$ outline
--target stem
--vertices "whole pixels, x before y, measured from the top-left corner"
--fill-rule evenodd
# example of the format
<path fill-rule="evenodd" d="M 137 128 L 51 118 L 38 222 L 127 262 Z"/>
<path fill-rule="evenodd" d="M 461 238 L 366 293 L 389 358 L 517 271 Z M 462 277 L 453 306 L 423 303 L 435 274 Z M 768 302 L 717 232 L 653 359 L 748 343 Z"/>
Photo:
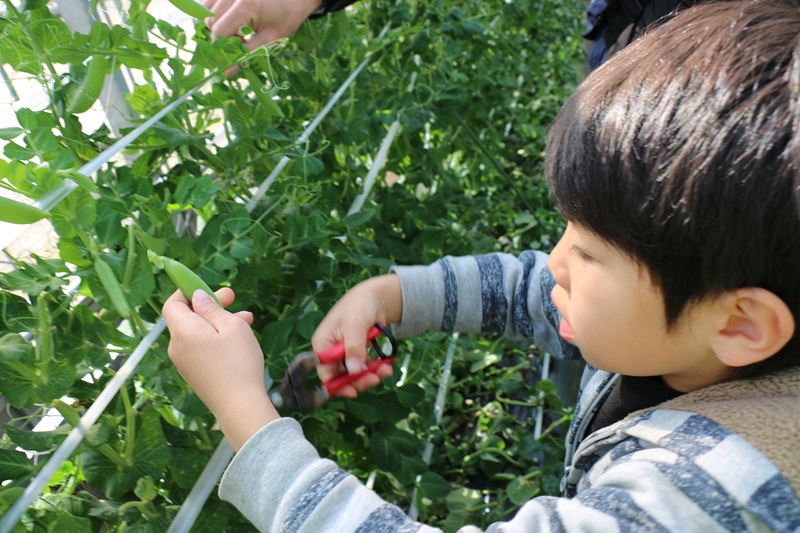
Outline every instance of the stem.
<path fill-rule="evenodd" d="M 49 311 L 46 300 L 47 296 L 47 292 L 42 292 L 37 297 L 36 305 L 38 320 L 38 336 L 36 346 L 36 357 L 43 375 L 47 376 L 50 361 L 54 356 L 54 345 L 53 332 L 50 323 Z"/>
<path fill-rule="evenodd" d="M 204 449 L 209 450 L 214 449 L 205 426 L 201 424 L 198 425 L 201 439 L 205 445 Z"/>
<path fill-rule="evenodd" d="M 127 460 L 115 450 L 107 443 L 103 443 L 96 449 L 121 469 L 127 470 L 131 466 L 130 461 Z"/>
<path fill-rule="evenodd" d="M 140 315 L 136 309 L 131 309 L 130 318 L 131 324 L 139 333 L 139 335 L 144 336 L 147 331 L 145 324 Z"/>
<path fill-rule="evenodd" d="M 554 422 L 543 431 L 539 438 L 540 439 L 546 436 L 556 428 L 560 426 L 565 422 L 571 418 L 572 414 L 566 414 L 568 415 L 563 415 L 560 419 Z"/>
<path fill-rule="evenodd" d="M 122 287 L 124 288 L 129 285 L 132 278 L 135 265 L 135 260 L 137 256 L 135 245 L 135 223 L 128 224 L 128 237 L 127 241 L 128 255 L 122 281 Z"/>
<path fill-rule="evenodd" d="M 39 386 L 43 385 L 45 381 L 43 377 L 31 368 L 19 361 L 5 361 L 5 364 L 12 368 L 29 381 Z"/>
<path fill-rule="evenodd" d="M 133 457 L 135 446 L 136 429 L 135 428 L 136 423 L 134 410 L 133 410 L 127 389 L 124 385 L 120 390 L 122 400 L 124 405 L 126 417 L 126 425 L 127 427 L 125 439 L 125 450 L 123 456 L 129 460 Z"/>
<path fill-rule="evenodd" d="M 122 515 L 129 510 L 134 509 L 138 510 L 149 521 L 158 518 L 158 514 L 152 507 L 151 501 L 129 501 L 119 506 L 118 511 L 119 515 Z"/>

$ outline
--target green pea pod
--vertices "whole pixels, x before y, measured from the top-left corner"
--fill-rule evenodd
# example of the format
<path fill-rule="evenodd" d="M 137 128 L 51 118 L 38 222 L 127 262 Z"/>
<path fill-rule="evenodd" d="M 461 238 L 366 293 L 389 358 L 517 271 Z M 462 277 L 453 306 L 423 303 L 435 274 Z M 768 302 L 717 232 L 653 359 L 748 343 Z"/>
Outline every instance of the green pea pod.
<path fill-rule="evenodd" d="M 29 224 L 37 221 L 41 219 L 50 217 L 49 213 L 30 205 L 15 201 L 4 197 L 0 197 L 0 221 L 16 224 Z"/>
<path fill-rule="evenodd" d="M 201 19 L 215 16 L 214 12 L 194 0 L 169 0 L 176 8 L 196 19 Z"/>
<path fill-rule="evenodd" d="M 64 419 L 69 425 L 73 427 L 77 426 L 80 422 L 80 417 L 73 407 L 67 404 L 61 399 L 55 401 L 53 405 L 58 411 Z"/>
<path fill-rule="evenodd" d="M 183 264 L 175 260 L 165 257 L 161 257 L 166 272 L 173 282 L 187 299 L 191 301 L 193 294 L 198 288 L 208 293 L 219 305 L 222 305 L 214 293 L 206 283 L 198 276 Z"/>
<path fill-rule="evenodd" d="M 80 85 L 71 95 L 67 108 L 67 113 L 72 114 L 83 113 L 90 108 L 100 95 L 104 84 L 107 66 L 107 58 L 103 55 L 94 55 L 88 64 L 86 74 Z"/>
<path fill-rule="evenodd" d="M 107 292 L 113 307 L 120 315 L 126 318 L 130 317 L 131 310 L 123 291 L 122 287 L 119 282 L 110 266 L 104 261 L 98 258 L 94 262 L 95 269 L 99 279 Z"/>

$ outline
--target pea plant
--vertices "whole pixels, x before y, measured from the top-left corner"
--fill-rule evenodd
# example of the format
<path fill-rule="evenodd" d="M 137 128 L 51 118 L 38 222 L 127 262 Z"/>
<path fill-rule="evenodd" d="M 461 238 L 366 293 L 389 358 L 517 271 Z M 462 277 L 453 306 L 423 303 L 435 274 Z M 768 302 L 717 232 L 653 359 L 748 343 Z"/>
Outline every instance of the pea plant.
<path fill-rule="evenodd" d="M 562 229 L 540 177 L 546 130 L 581 76 L 580 3 L 569 0 L 493 2 L 474 0 L 365 0 L 349 11 L 306 23 L 290 40 L 251 53 L 236 37 L 213 40 L 199 19 L 191 31 L 152 16 L 146 0 L 132 0 L 119 25 L 95 21 L 87 33 L 73 33 L 43 0 L 7 1 L 0 23 L 0 60 L 16 77 L 37 80 L 48 97 L 45 107 L 15 109 L 17 125 L 1 128 L 0 187 L 36 203 L 33 207 L 1 201 L 0 219 L 22 225 L 47 217 L 57 236 L 57 254 L 10 259 L 14 268 L 0 274 L 0 392 L 10 407 L 0 442 L 0 516 L 12 508 L 59 448 L 81 428 L 81 437 L 9 531 L 167 531 L 221 440 L 213 418 L 170 363 L 159 309 L 175 288 L 175 260 L 203 280 L 178 276 L 190 285 L 231 286 L 238 296 L 232 310 L 250 309 L 271 378 L 279 380 L 293 356 L 310 346 L 310 336 L 326 311 L 354 284 L 395 264 L 427 264 L 443 256 L 550 248 Z M 332 399 L 324 408 L 297 417 L 317 450 L 374 487 L 382 497 L 416 513 L 421 521 L 452 531 L 465 524 L 484 525 L 507 517 L 532 496 L 556 493 L 563 450 L 558 437 L 569 416 L 550 382 L 537 380 L 538 348 L 489 337 L 459 338 L 433 333 L 400 343 L 395 378 L 355 400 Z M 105 158 L 121 142 L 107 125 L 87 129 L 86 112 L 95 106 L 107 75 L 121 72 L 135 81 L 126 99 L 134 115 L 122 134 L 131 134 L 118 158 Z M 249 531 L 254 529 L 233 507 L 210 495 L 192 531 Z M 88 428 L 81 424 L 113 382 L 122 384 Z M 32 431 L 37 420 L 55 409 L 64 422 L 54 430 Z M 544 413 L 544 430 L 535 436 L 534 420 Z M 128 377 L 124 361 L 142 357 Z"/>

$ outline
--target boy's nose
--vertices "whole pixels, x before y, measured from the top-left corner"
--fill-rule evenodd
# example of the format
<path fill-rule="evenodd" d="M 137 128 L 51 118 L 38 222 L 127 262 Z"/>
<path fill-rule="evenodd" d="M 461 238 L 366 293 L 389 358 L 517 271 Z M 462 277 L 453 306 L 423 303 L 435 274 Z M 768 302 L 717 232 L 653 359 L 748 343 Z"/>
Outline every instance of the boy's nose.
<path fill-rule="evenodd" d="M 566 260 L 566 253 L 569 248 L 568 237 L 568 230 L 564 234 L 550 253 L 548 261 L 548 267 L 552 274 L 554 279 L 559 286 L 568 291 L 568 285 L 569 281 L 568 270 Z"/>

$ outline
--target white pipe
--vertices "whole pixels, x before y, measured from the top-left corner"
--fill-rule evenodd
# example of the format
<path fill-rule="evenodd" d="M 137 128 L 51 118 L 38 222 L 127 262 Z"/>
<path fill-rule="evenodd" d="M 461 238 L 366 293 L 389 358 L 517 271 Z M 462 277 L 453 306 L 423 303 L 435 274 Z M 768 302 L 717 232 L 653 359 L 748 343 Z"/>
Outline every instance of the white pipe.
<path fill-rule="evenodd" d="M 534 438 L 538 440 L 541 436 L 542 432 L 544 408 L 543 410 L 544 397 L 544 393 L 543 391 L 539 393 L 540 404 L 537 408 L 537 412 L 534 431 Z M 545 352 L 543 357 L 541 375 L 540 380 L 545 380 L 549 379 L 550 359 L 551 357 L 549 353 Z"/>
<path fill-rule="evenodd" d="M 395 137 L 400 125 L 399 119 L 391 124 L 389 131 L 385 137 L 367 176 L 364 182 L 363 192 L 357 196 L 348 212 L 349 215 L 359 212 L 361 210 L 366 199 L 369 194 L 378 173 L 382 168 L 387 156 L 388 151 Z"/>
<path fill-rule="evenodd" d="M 235 453 L 227 441 L 223 438 L 217 447 L 215 451 L 170 525 L 166 533 L 185 533 L 189 531 L 196 521 L 207 499 Z"/>

